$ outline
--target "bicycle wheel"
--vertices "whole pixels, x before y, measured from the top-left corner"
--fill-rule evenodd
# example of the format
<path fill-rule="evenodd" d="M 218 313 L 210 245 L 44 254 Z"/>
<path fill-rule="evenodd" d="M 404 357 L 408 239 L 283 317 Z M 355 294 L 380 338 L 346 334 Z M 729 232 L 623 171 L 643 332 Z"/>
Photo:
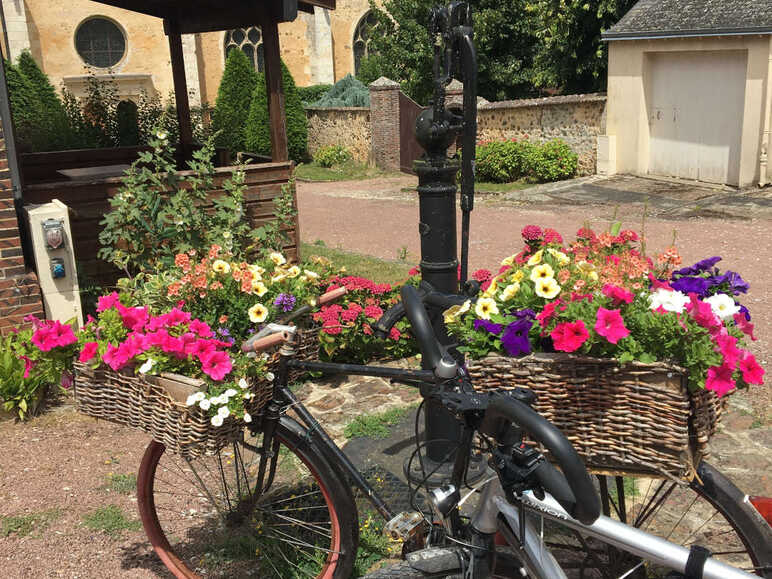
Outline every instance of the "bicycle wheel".
<path fill-rule="evenodd" d="M 348 579 L 353 567 L 358 539 L 358 525 L 356 507 L 350 492 L 297 423 L 285 417 L 278 426 L 273 447 L 278 457 L 274 480 L 257 498 L 254 494 L 262 435 L 255 436 L 245 429 L 243 438 L 216 454 L 190 459 L 165 452 L 165 446 L 154 441 L 147 447 L 138 475 L 138 503 L 143 526 L 157 554 L 176 577 L 252 577 Z"/>
<path fill-rule="evenodd" d="M 601 497 L 609 516 L 687 548 L 697 544 L 709 549 L 718 560 L 767 578 L 772 577 L 772 533 L 769 526 L 744 500 L 745 496 L 737 487 L 710 464 L 702 462 L 697 470 L 698 475 L 690 485 L 683 485 L 667 479 L 599 477 Z M 650 564 L 591 537 L 587 537 L 554 523 L 545 522 L 545 540 L 552 553 L 570 577 L 587 578 L 617 578 L 634 569 L 627 577 L 645 578 L 664 577 L 670 570 L 656 568 Z"/>

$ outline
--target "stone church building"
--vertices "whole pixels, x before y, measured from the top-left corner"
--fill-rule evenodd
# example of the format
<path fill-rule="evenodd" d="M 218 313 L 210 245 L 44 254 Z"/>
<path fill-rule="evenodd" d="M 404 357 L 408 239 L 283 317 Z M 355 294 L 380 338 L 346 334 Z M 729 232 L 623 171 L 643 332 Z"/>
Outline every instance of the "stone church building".
<path fill-rule="evenodd" d="M 89 68 L 96 76 L 114 77 L 121 98 L 136 98 L 143 90 L 149 94 L 169 95 L 173 88 L 168 42 L 160 19 L 85 0 L 0 0 L 7 34 L 7 45 L 11 58 L 15 59 L 22 50 L 28 49 L 56 88 L 64 86 L 77 96 L 83 95 Z M 300 11 L 295 22 L 279 24 L 281 55 L 299 86 L 335 82 L 347 74 L 355 74 L 359 62 L 368 50 L 367 25 L 370 8 L 368 0 L 337 0 L 337 7 L 332 12 L 316 6 L 313 14 Z M 259 27 L 248 27 L 228 31 L 182 35 L 186 74 L 191 104 L 214 103 L 228 51 L 241 49 L 260 71 L 263 66 L 262 39 Z"/>

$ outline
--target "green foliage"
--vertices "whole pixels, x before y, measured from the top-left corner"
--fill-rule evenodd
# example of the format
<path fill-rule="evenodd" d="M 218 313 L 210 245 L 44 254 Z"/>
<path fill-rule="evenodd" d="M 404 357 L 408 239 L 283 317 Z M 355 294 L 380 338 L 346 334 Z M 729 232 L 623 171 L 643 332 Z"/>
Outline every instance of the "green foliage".
<path fill-rule="evenodd" d="M 256 85 L 260 84 L 258 76 L 249 60 L 241 50 L 231 50 L 228 55 L 222 78 L 219 87 L 215 106 L 212 117 L 213 130 L 218 133 L 216 140 L 217 146 L 226 148 L 233 153 L 248 150 L 246 146 L 244 129 L 250 108 L 250 104 Z"/>
<path fill-rule="evenodd" d="M 137 531 L 141 529 L 141 522 L 129 519 L 117 505 L 110 505 L 106 507 L 101 507 L 83 517 L 83 524 L 90 529 L 103 531 L 114 539 L 119 537 L 124 530 Z"/>
<path fill-rule="evenodd" d="M 282 60 L 281 64 L 282 76 L 282 83 L 285 99 L 285 106 L 286 126 L 289 154 L 290 158 L 298 162 L 305 158 L 307 147 L 307 118 L 296 86 L 289 70 Z M 252 96 L 244 129 L 245 146 L 247 151 L 271 157 L 270 120 L 265 75 L 260 74 Z"/>
<path fill-rule="evenodd" d="M 352 155 L 347 147 L 340 145 L 329 145 L 331 146 L 321 147 L 313 156 L 313 161 L 322 167 L 328 168 L 345 163 L 351 159 Z"/>
<path fill-rule="evenodd" d="M 531 13 L 537 15 L 538 21 L 537 30 L 538 43 L 533 62 L 533 81 L 537 87 L 555 87 L 566 93 L 575 93 L 605 90 L 607 75 L 607 44 L 601 41 L 601 33 L 617 22 L 635 4 L 636 0 L 573 0 L 569 2 L 562 0 L 534 0 L 528 2 Z"/>
<path fill-rule="evenodd" d="M 340 80 L 327 92 L 316 101 L 312 103 L 311 107 L 327 107 L 331 108 L 340 107 L 370 107 L 370 101 L 369 89 L 362 81 L 348 74 Z"/>
<path fill-rule="evenodd" d="M 556 139 L 545 143 L 538 144 L 526 140 L 518 141 L 513 140 L 487 143 L 479 145 L 476 152 L 476 179 L 484 182 L 507 183 L 523 179 L 533 182 L 548 182 L 571 178 L 577 173 L 578 157 L 563 140 Z"/>
<path fill-rule="evenodd" d="M 376 514 L 369 512 L 364 515 L 360 518 L 359 542 L 356 559 L 354 564 L 353 577 L 365 577 L 376 562 L 393 555 L 389 539 L 384 535 L 383 530 L 384 523 Z"/>
<path fill-rule="evenodd" d="M 134 102 L 125 100 L 120 102 L 116 108 L 116 125 L 118 141 L 120 146 L 135 146 L 139 144 L 138 106 Z"/>
<path fill-rule="evenodd" d="M 26 537 L 35 532 L 39 533 L 45 530 L 52 522 L 61 517 L 62 513 L 60 509 L 55 508 L 40 512 L 21 515 L 0 517 L 0 537 L 7 537 L 13 534 L 18 538 Z"/>
<path fill-rule="evenodd" d="M 388 428 L 400 422 L 407 413 L 410 407 L 400 407 L 387 410 L 383 412 L 357 416 L 344 427 L 344 435 L 348 438 L 387 438 L 390 432 Z"/>
<path fill-rule="evenodd" d="M 333 85 L 329 84 L 317 84 L 305 87 L 298 87 L 298 91 L 301 101 L 305 106 L 309 106 L 314 102 L 318 100 L 331 89 Z"/>
<path fill-rule="evenodd" d="M 136 474 L 132 473 L 130 474 L 109 474 L 104 489 L 121 494 L 133 494 L 136 490 L 137 479 Z"/>
<path fill-rule="evenodd" d="M 192 249 L 203 250 L 216 243 L 227 248 L 239 257 L 245 252 L 256 235 L 244 217 L 244 172 L 236 171 L 220 186 L 225 193 L 210 198 L 208 192 L 214 189 L 213 140 L 207 141 L 201 149 L 193 153 L 193 159 L 187 163 L 193 174 L 181 178 L 175 171 L 172 148 L 163 133 L 159 131 L 159 137 L 151 143 L 153 150 L 142 153 L 126 174 L 120 192 L 110 200 L 112 209 L 101 222 L 104 228 L 98 237 L 102 246 L 98 256 L 127 271 L 130 275 L 143 271 L 152 271 L 173 265 L 175 255 Z M 209 202 L 213 206 L 210 212 L 205 207 Z"/>

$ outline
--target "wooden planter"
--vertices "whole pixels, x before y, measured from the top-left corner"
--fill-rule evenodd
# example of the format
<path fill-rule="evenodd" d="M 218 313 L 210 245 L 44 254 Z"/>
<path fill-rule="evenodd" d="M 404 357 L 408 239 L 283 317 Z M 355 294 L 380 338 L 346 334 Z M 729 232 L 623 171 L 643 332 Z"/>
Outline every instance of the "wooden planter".
<path fill-rule="evenodd" d="M 687 387 L 687 378 L 683 369 L 662 363 L 648 364 L 635 363 L 620 365 L 616 360 L 592 358 L 560 354 L 539 353 L 522 358 L 512 358 L 496 355 L 468 362 L 468 369 L 476 388 L 485 391 L 522 387 L 532 389 L 538 396 L 534 409 L 562 430 L 572 443 L 591 471 L 607 474 L 619 474 L 665 476 L 690 479 L 700 461 L 708 456 L 708 443 L 720 418 L 724 403 L 712 392 L 704 390 L 690 392 Z"/>

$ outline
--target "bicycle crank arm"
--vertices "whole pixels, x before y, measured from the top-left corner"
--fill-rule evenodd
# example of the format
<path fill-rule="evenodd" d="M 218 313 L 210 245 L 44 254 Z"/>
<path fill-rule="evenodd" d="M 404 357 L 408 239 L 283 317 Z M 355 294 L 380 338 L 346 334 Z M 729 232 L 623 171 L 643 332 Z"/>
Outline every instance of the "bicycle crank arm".
<path fill-rule="evenodd" d="M 533 511 L 564 526 L 594 537 L 608 544 L 647 560 L 684 574 L 690 550 L 638 529 L 601 515 L 592 525 L 585 525 L 571 517 L 567 513 L 554 498 L 547 494 L 544 500 L 537 499 L 530 491 L 523 494 L 520 499 L 524 506 Z M 749 579 L 758 577 L 709 557 L 705 562 L 702 577 L 706 579 Z M 494 503 L 510 524 L 516 534 L 519 527 L 520 508 L 509 503 L 503 493 L 494 497 Z M 539 554 L 541 538 L 532 527 L 526 526 L 526 539 L 518 538 L 524 545 L 529 554 Z M 561 570 L 559 575 L 545 574 L 544 578 L 564 577 Z"/>

